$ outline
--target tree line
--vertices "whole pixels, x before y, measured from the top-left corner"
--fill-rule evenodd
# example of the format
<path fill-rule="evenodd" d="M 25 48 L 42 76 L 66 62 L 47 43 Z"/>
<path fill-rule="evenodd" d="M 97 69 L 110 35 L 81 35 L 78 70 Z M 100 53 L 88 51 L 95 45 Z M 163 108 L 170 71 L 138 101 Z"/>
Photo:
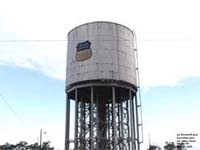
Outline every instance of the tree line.
<path fill-rule="evenodd" d="M 53 149 L 55 148 L 50 146 L 50 142 L 49 141 L 47 142 L 43 142 L 42 145 L 39 145 L 38 143 L 30 144 L 26 143 L 28 142 L 22 141 L 16 144 L 4 143 L 6 144 L 0 145 L 0 150 L 55 150 Z"/>
<path fill-rule="evenodd" d="M 47 142 L 42 142 L 44 143 L 40 146 L 38 143 L 30 144 L 26 143 L 28 142 L 22 141 L 16 144 L 12 144 L 6 143 L 2 145 L 0 145 L 0 150 L 55 150 L 53 149 L 55 148 L 50 146 L 50 142 L 49 141 Z M 177 144 L 177 145 L 173 142 L 166 142 L 164 146 L 164 150 L 186 150 L 186 148 L 184 144 L 182 143 Z M 146 150 L 161 150 L 161 147 L 156 145 L 150 145 L 148 149 Z"/>
<path fill-rule="evenodd" d="M 173 142 L 166 142 L 164 146 L 164 150 L 186 150 L 186 148 L 184 144 L 185 143 L 178 143 L 177 145 Z M 148 149 L 146 150 L 161 150 L 161 147 L 156 145 L 150 145 Z"/>

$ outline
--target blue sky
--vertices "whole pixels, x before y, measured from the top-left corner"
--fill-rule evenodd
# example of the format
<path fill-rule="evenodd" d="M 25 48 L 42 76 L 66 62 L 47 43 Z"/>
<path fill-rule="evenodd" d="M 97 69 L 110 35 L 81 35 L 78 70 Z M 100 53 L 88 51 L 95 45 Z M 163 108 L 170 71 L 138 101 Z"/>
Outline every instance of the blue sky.
<path fill-rule="evenodd" d="M 200 123 L 199 119 L 200 111 L 199 107 L 200 73 L 200 48 L 199 44 L 200 24 L 198 20 L 200 12 L 198 0 L 189 1 L 187 0 L 154 0 L 150 1 L 146 0 L 109 1 L 103 0 L 99 2 L 91 0 L 80 1 L 76 0 L 41 1 L 37 0 L 31 1 L 20 0 L 16 1 L 12 0 L 0 1 L 0 93 L 11 106 L 17 114 L 12 112 L 4 101 L 0 98 L 0 140 L 0 144 L 7 142 L 17 142 L 21 140 L 25 140 L 31 143 L 36 142 L 39 135 L 39 130 L 42 129 L 48 133 L 44 135 L 44 140 L 51 140 L 53 146 L 59 149 L 63 149 L 64 145 L 65 109 L 65 81 L 67 41 L 67 32 L 74 27 L 83 23 L 102 20 L 105 21 L 111 21 L 123 24 L 136 31 L 137 37 L 137 44 L 139 56 L 139 61 L 143 108 L 144 138 L 143 150 L 149 145 L 149 135 L 151 138 L 151 142 L 162 146 L 166 140 L 174 141 L 177 133 L 185 133 L 192 132 L 200 134 Z M 195 145 L 200 146 L 199 136 Z"/>
<path fill-rule="evenodd" d="M 199 127 L 200 123 L 198 117 L 200 112 L 199 109 L 199 102 L 200 78 L 196 77 L 197 78 L 188 78 L 184 80 L 180 81 L 179 85 L 171 87 L 167 86 L 160 86 L 149 89 L 142 97 L 143 102 L 143 106 L 144 128 L 145 136 L 150 136 L 152 144 L 158 144 L 158 141 L 162 142 L 169 141 L 176 141 L 176 134 L 181 133 L 199 133 Z M 195 144 L 199 146 L 199 141 L 200 140 Z"/>
<path fill-rule="evenodd" d="M 37 142 L 37 138 L 39 137 L 39 132 L 41 128 L 48 133 L 44 136 L 44 140 L 56 140 L 58 135 L 64 138 L 65 116 L 65 95 L 64 91 L 65 87 L 65 81 L 58 80 L 45 76 L 39 72 L 28 69 L 16 67 L 1 66 L 0 68 L 1 94 L 3 97 L 10 105 L 15 112 L 12 112 L 5 102 L 1 99 L 0 107 L 1 126 L 1 142 L 12 142 L 14 143 L 20 140 L 27 140 L 30 142 Z M 62 147 L 63 141 L 61 137 L 61 141 L 57 141 Z"/>

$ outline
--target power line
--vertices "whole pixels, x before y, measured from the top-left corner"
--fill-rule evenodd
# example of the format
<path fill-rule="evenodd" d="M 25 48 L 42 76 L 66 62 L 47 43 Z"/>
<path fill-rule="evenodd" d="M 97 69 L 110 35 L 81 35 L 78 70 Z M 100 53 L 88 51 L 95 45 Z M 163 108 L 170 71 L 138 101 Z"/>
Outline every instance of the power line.
<path fill-rule="evenodd" d="M 67 42 L 67 40 L 0 40 L 1 43 L 11 43 L 24 42 Z"/>
<path fill-rule="evenodd" d="M 0 40 L 0 43 L 21 43 L 19 42 L 24 43 L 28 42 L 26 43 L 33 42 L 61 42 L 74 41 L 78 41 L 76 42 L 87 40 L 85 39 L 80 39 L 72 40 L 74 39 L 69 39 L 67 40 Z M 131 41 L 128 39 L 118 39 L 114 40 L 110 39 L 101 39 L 97 40 L 99 39 L 93 39 L 96 41 Z M 89 40 L 94 40 L 92 39 L 91 39 Z"/>
<path fill-rule="evenodd" d="M 11 112 L 12 112 L 17 119 L 21 121 L 21 119 L 13 108 L 4 97 L 0 92 L 0 96 L 3 101 L 7 106 Z"/>

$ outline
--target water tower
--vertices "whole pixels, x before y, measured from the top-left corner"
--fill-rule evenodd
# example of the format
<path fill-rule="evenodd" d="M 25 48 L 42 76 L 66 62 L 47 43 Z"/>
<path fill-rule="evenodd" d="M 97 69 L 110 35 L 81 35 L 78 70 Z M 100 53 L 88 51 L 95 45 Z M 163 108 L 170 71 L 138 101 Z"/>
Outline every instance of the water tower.
<path fill-rule="evenodd" d="M 99 21 L 88 23 L 76 27 L 69 32 L 68 37 L 67 64 L 66 93 L 67 97 L 66 122 L 66 128 L 65 149 L 86 150 L 139 150 L 141 141 L 141 127 L 142 125 L 140 117 L 141 106 L 138 94 L 139 89 L 137 61 L 137 51 L 135 43 L 135 34 L 127 27 L 116 23 Z"/>

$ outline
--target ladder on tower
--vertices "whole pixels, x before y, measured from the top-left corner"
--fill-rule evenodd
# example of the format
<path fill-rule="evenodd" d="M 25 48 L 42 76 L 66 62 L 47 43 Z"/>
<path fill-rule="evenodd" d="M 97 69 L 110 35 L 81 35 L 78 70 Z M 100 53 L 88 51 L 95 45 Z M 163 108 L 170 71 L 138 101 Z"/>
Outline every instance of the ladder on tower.
<path fill-rule="evenodd" d="M 138 115 L 138 119 L 137 123 L 138 133 L 139 131 L 138 136 L 138 140 L 139 144 L 143 143 L 143 129 L 142 114 L 142 107 L 141 94 L 140 83 L 139 70 L 138 57 L 137 42 L 135 31 L 133 30 L 134 39 L 133 43 L 134 41 L 134 48 L 135 64 L 136 62 L 135 66 L 136 72 L 137 90 L 137 95 L 136 104 L 137 110 L 136 110 Z"/>

